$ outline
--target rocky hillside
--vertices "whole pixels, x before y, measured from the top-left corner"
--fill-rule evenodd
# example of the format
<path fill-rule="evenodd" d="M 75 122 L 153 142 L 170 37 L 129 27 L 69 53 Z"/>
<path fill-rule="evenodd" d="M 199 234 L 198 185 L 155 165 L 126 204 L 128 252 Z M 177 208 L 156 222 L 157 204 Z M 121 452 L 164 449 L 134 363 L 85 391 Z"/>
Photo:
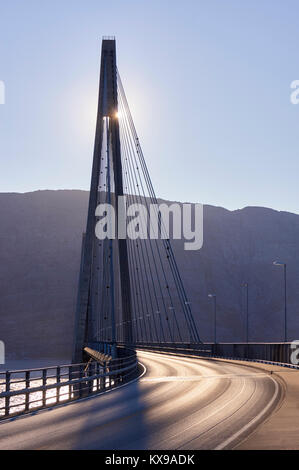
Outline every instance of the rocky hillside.
<path fill-rule="evenodd" d="M 6 342 L 7 358 L 70 358 L 82 232 L 85 226 L 88 200 L 88 192 L 64 190 L 60 191 L 40 191 L 23 194 L 0 194 L 0 319 L 0 339 Z M 283 325 L 283 270 L 272 265 L 273 260 L 278 259 L 287 262 L 288 276 L 289 339 L 299 339 L 299 215 L 264 208 L 252 207 L 234 211 L 212 206 L 204 206 L 204 246 L 199 252 L 184 251 L 182 242 L 175 242 L 174 248 L 185 285 L 193 306 L 193 310 L 202 340 L 212 340 L 212 305 L 207 296 L 210 292 L 217 294 L 218 312 L 218 339 L 224 341 L 243 341 L 245 333 L 241 283 L 245 281 L 249 283 L 250 337 L 251 341 L 276 341 L 282 339 Z"/>

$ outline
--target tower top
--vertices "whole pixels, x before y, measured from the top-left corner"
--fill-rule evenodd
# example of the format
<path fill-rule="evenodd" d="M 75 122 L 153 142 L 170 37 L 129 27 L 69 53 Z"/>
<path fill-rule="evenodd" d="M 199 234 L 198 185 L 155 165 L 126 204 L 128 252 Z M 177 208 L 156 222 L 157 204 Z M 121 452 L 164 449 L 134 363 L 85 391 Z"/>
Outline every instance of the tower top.
<path fill-rule="evenodd" d="M 102 114 L 102 116 L 107 116 L 111 117 L 116 115 L 118 109 L 117 90 L 117 76 L 116 53 L 116 42 L 114 37 L 106 37 L 107 39 L 102 39 L 101 66 L 100 93 L 100 111 Z"/>

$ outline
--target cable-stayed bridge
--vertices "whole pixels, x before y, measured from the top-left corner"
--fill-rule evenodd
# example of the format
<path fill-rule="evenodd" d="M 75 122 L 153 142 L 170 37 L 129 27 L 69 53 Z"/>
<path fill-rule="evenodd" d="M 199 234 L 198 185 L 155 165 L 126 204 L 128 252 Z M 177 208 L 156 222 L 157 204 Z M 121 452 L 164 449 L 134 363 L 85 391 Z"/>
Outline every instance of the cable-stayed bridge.
<path fill-rule="evenodd" d="M 238 447 L 268 416 L 274 423 L 270 430 L 261 427 L 259 436 L 252 446 L 271 438 L 277 417 L 285 412 L 283 406 L 273 418 L 272 413 L 282 402 L 282 382 L 292 381 L 292 392 L 286 404 L 295 417 L 298 413 L 294 397 L 299 385 L 291 374 L 298 374 L 297 368 L 282 368 L 290 363 L 290 343 L 270 344 L 216 344 L 205 344 L 201 341 L 171 244 L 171 238 L 162 216 L 117 67 L 115 38 L 105 38 L 102 44 L 98 110 L 86 231 L 83 236 L 75 323 L 73 335 L 74 341 L 72 364 L 44 368 L 0 373 L 0 449 L 221 449 Z M 254 368 L 235 359 L 255 360 Z M 25 420 L 11 420 L 21 414 L 28 414 Z M 48 414 L 43 409 L 56 407 Z"/>
<path fill-rule="evenodd" d="M 114 39 L 104 39 L 102 45 L 101 70 L 100 78 L 98 112 L 87 225 L 83 240 L 81 269 L 75 330 L 74 362 L 79 362 L 82 357 L 82 352 L 87 343 L 110 344 L 112 355 L 116 356 L 116 343 L 121 343 L 131 346 L 142 343 L 159 344 L 194 343 L 198 344 L 200 340 L 169 238 L 159 217 L 158 203 L 129 107 L 116 62 L 116 45 Z M 97 217 L 97 207 L 109 204 L 113 206 L 117 220 L 115 238 L 98 239 L 96 235 Z M 132 228 L 128 238 L 126 231 L 125 213 L 129 207 L 138 212 L 137 204 L 147 213 L 138 214 L 144 227 Z M 154 222 L 145 220 L 150 211 L 155 214 L 160 238 L 151 239 Z M 125 230 L 124 234 L 119 233 L 121 228 Z"/>

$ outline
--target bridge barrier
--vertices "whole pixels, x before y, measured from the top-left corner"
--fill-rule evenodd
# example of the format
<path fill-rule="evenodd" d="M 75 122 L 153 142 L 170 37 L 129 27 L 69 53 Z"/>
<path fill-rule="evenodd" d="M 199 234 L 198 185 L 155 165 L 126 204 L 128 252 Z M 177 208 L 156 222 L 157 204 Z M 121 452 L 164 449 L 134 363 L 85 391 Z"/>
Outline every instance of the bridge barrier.
<path fill-rule="evenodd" d="M 102 392 L 113 388 L 122 383 L 137 375 L 138 364 L 136 355 L 131 352 L 130 356 L 118 358 L 101 363 L 94 361 L 87 363 L 55 366 L 44 368 L 0 372 L 0 420 L 42 409 L 49 408 Z"/>
<path fill-rule="evenodd" d="M 297 368 L 297 364 L 293 364 L 291 361 L 292 354 L 294 351 L 292 347 L 292 343 L 286 343 L 203 343 L 199 344 L 179 343 L 164 343 L 159 345 L 154 343 L 138 343 L 136 346 L 137 349 L 142 349 L 154 351 L 169 352 L 180 354 L 195 355 L 203 357 L 207 357 L 237 359 L 255 361 L 268 362 L 290 367 Z"/>

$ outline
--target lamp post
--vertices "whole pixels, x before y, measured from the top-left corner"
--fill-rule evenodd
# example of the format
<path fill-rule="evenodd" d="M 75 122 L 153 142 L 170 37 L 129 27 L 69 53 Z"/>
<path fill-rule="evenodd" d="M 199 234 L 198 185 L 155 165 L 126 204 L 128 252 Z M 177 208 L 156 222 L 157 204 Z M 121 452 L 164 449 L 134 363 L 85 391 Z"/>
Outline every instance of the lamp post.
<path fill-rule="evenodd" d="M 284 342 L 287 342 L 287 284 L 286 267 L 286 263 L 281 262 L 277 261 L 275 261 L 274 260 L 273 265 L 278 266 L 283 266 L 284 270 Z"/>
<path fill-rule="evenodd" d="M 216 345 L 217 341 L 217 333 L 216 326 L 217 310 L 216 295 L 214 294 L 209 294 L 208 297 L 214 299 L 214 342 Z"/>

